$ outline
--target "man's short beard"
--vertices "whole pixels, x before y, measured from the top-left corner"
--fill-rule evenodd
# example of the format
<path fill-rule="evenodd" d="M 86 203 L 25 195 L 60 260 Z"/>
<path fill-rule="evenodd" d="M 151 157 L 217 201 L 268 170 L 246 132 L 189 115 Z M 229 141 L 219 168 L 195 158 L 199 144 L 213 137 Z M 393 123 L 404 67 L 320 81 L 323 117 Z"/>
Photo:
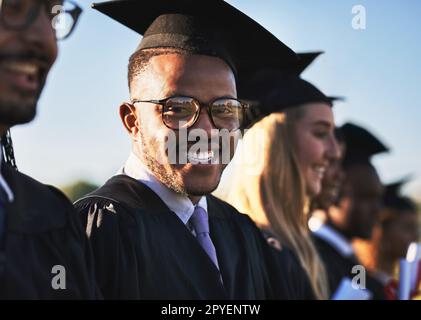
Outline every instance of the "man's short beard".
<path fill-rule="evenodd" d="M 19 124 L 24 124 L 29 122 L 33 120 L 36 114 L 36 101 L 32 104 L 23 105 L 22 103 L 2 100 L 0 96 L 0 123 L 9 127 Z"/>
<path fill-rule="evenodd" d="M 140 157 L 142 161 L 158 180 L 167 187 L 180 195 L 189 196 L 201 196 L 209 194 L 218 188 L 222 172 L 220 173 L 218 181 L 213 186 L 202 186 L 198 185 L 190 186 L 188 178 L 186 182 L 183 180 L 181 172 L 175 168 L 176 164 L 171 165 L 168 161 L 168 156 L 161 147 L 161 142 L 152 137 L 148 137 L 143 130 L 146 126 L 141 123 L 139 133 L 141 145 L 141 152 Z M 223 169 L 225 169 L 226 164 Z"/>
<path fill-rule="evenodd" d="M 142 147 L 142 161 L 160 182 L 175 192 L 179 194 L 187 196 L 187 192 L 184 187 L 183 183 L 180 176 L 173 170 L 172 170 L 170 165 L 165 166 L 156 159 L 153 155 L 157 155 L 157 152 L 160 152 L 159 143 L 155 141 L 147 141 L 150 143 L 146 143 L 147 140 L 141 129 L 140 131 L 140 136 Z"/>

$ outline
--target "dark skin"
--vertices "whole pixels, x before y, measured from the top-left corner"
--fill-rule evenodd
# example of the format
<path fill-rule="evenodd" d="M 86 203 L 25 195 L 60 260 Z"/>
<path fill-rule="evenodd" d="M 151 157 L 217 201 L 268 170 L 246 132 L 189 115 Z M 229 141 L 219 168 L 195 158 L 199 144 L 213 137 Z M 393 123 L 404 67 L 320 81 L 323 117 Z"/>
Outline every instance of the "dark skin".
<path fill-rule="evenodd" d="M 132 140 L 132 150 L 162 183 L 176 192 L 188 196 L 193 203 L 197 203 L 202 196 L 210 193 L 217 188 L 223 171 L 227 165 L 221 163 L 215 164 L 171 164 L 165 152 L 165 140 L 172 130 L 166 127 L 162 120 L 161 106 L 148 103 L 139 103 L 135 105 L 127 103 L 120 106 L 120 117 Z M 236 87 L 234 74 L 228 65 L 221 59 L 202 55 L 186 55 L 175 53 L 170 53 L 152 57 L 145 70 L 135 77 L 130 86 L 131 99 L 147 100 L 152 99 L 162 99 L 177 95 L 192 97 L 205 104 L 222 97 L 236 98 Z M 215 128 L 205 109 L 203 109 L 196 123 L 187 130 L 202 129 L 211 138 L 211 130 Z"/>
<path fill-rule="evenodd" d="M 373 228 L 377 221 L 380 212 L 382 208 L 382 203 L 383 187 L 376 171 L 373 166 L 366 164 L 355 164 L 345 169 L 345 180 L 342 191 L 342 196 L 335 210 L 329 210 L 328 215 L 328 223 L 349 239 L 355 238 L 370 239 L 372 234 Z"/>
<path fill-rule="evenodd" d="M 419 236 L 418 233 L 418 221 L 417 212 L 410 210 L 388 209 L 390 214 L 390 218 L 382 224 L 381 228 L 380 247 L 382 259 L 394 261 L 398 259 L 406 256 L 407 250 L 410 244 L 417 241 Z"/>
<path fill-rule="evenodd" d="M 40 13 L 34 22 L 28 28 L 21 30 L 10 30 L 0 23 L 0 136 L 13 125 L 26 123 L 32 120 L 36 113 L 36 105 L 45 83 L 47 75 L 57 56 L 57 45 L 54 31 L 45 7 Z"/>
<path fill-rule="evenodd" d="M 322 181 L 322 188 L 320 193 L 314 200 L 314 210 L 320 209 L 327 212 L 332 205 L 336 204 L 339 196 L 339 193 L 345 177 L 345 173 L 342 167 L 342 161 L 345 150 L 345 144 L 338 143 L 340 151 L 335 158 L 332 158 L 327 168 Z"/>

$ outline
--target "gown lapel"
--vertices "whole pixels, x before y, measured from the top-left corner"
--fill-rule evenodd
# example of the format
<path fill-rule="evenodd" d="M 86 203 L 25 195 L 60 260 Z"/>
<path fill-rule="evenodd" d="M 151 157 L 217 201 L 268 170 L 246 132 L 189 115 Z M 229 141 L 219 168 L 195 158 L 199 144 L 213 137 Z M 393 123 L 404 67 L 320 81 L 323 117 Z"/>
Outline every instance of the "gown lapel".
<path fill-rule="evenodd" d="M 150 188 L 134 179 L 127 177 L 131 186 L 132 194 L 114 194 L 113 198 L 122 203 L 128 204 L 133 207 L 137 208 L 138 213 L 134 219 L 142 219 L 141 215 L 148 215 L 148 228 L 151 230 L 157 230 L 158 234 L 150 234 L 151 238 L 155 239 L 153 246 L 153 253 L 162 256 L 171 267 L 172 270 L 177 272 L 177 278 L 183 275 L 184 281 L 189 282 L 192 287 L 197 287 L 197 291 L 208 292 L 213 292 L 212 296 L 220 298 L 226 298 L 226 292 L 220 280 L 220 273 L 212 261 L 191 232 L 176 215 L 168 207 Z M 145 248 L 138 248 L 139 251 Z"/>

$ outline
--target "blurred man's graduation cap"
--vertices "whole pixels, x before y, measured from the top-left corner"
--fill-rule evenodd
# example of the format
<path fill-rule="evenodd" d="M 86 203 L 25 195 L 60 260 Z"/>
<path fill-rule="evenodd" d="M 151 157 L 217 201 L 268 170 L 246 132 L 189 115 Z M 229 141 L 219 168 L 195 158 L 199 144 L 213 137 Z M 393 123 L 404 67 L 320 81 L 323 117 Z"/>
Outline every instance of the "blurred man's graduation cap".
<path fill-rule="evenodd" d="M 279 112 L 291 107 L 300 106 L 309 103 L 321 102 L 332 106 L 335 101 L 344 99 L 341 97 L 331 97 L 327 96 L 311 83 L 299 77 L 301 73 L 323 52 L 319 52 L 298 53 L 299 60 L 295 63 L 290 64 L 285 70 L 262 68 L 250 76 L 241 78 L 238 87 L 238 96 L 242 99 L 249 101 L 251 105 L 247 119 L 247 125 L 248 127 L 268 115 L 275 112 Z"/>
<path fill-rule="evenodd" d="M 409 198 L 402 195 L 401 192 L 402 187 L 412 179 L 408 176 L 393 183 L 392 183 L 385 186 L 384 201 L 384 206 L 387 208 L 395 209 L 399 211 L 406 211 L 404 210 L 412 211 L 416 211 L 416 206 L 414 202 Z"/>
<path fill-rule="evenodd" d="M 324 54 L 324 52 L 322 51 L 315 51 L 313 52 L 303 52 L 297 53 L 298 60 L 294 63 L 292 63 L 288 66 L 287 66 L 285 70 L 285 74 L 300 76 L 320 55 Z"/>
<path fill-rule="evenodd" d="M 157 48 L 174 48 L 183 49 L 192 53 L 209 55 L 218 57 L 226 61 L 236 73 L 240 73 L 244 70 L 255 68 L 260 65 L 270 67 L 284 68 L 297 61 L 298 59 L 295 53 L 263 27 L 252 19 L 224 1 L 220 0 L 151 0 L 147 1 L 135 0 L 114 0 L 105 2 L 93 4 L 93 8 L 103 13 L 138 33 L 144 36 L 137 50 Z"/>
<path fill-rule="evenodd" d="M 345 123 L 341 128 L 341 132 L 344 138 L 346 146 L 346 150 L 345 155 L 343 162 L 344 167 L 346 167 L 355 164 L 370 164 L 371 157 L 375 155 L 389 151 L 388 147 L 387 147 L 377 138 L 371 133 L 367 130 L 357 125 L 350 123 Z"/>

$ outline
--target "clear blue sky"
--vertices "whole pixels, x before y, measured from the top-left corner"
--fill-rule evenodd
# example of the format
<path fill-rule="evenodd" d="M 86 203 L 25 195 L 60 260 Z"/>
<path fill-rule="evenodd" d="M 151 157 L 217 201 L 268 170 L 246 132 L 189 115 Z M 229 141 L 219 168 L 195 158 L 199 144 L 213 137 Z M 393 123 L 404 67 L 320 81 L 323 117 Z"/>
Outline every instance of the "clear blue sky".
<path fill-rule="evenodd" d="M 350 120 L 366 126 L 385 141 L 392 149 L 392 154 L 376 157 L 375 162 L 384 181 L 389 182 L 409 173 L 415 174 L 416 178 L 406 189 L 407 193 L 421 195 L 420 137 L 421 101 L 420 79 L 421 71 L 421 1 L 405 0 L 367 0 L 363 1 L 341 0 L 229 0 L 229 2 L 255 19 L 296 51 L 322 50 L 326 52 L 304 73 L 304 77 L 328 94 L 347 96 L 347 101 L 338 105 L 334 110 L 338 125 Z M 117 171 L 127 157 L 130 146 L 118 116 L 118 105 L 128 97 L 126 74 L 127 61 L 140 39 L 138 35 L 90 8 L 90 1 L 78 0 L 85 10 L 76 31 L 68 40 L 60 44 L 60 55 L 49 77 L 48 83 L 40 100 L 37 117 L 31 124 L 18 127 L 12 130 L 19 169 L 46 183 L 61 185 L 80 179 L 85 179 L 100 184 Z M 354 30 L 351 25 L 353 16 L 351 10 L 354 5 L 363 5 L 366 9 L 367 21 L 366 30 Z"/>

